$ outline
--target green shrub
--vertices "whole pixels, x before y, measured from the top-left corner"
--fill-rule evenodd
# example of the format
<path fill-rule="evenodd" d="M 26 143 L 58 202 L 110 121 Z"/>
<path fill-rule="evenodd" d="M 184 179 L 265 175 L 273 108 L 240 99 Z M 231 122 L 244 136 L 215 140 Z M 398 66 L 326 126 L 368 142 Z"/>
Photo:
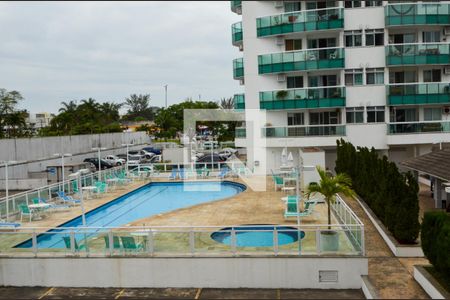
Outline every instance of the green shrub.
<path fill-rule="evenodd" d="M 342 139 L 337 141 L 337 157 L 335 169 L 336 173 L 346 173 L 351 177 L 355 192 L 362 197 L 367 204 L 389 230 L 398 241 L 402 243 L 414 243 L 418 236 L 420 230 L 420 226 L 418 218 L 419 214 L 418 195 L 419 188 L 417 181 L 411 173 L 402 174 L 398 169 L 395 163 L 389 162 L 386 156 L 379 158 L 375 148 L 369 149 L 365 147 L 360 147 L 356 148 L 351 144 Z"/>
<path fill-rule="evenodd" d="M 449 257 L 450 249 L 450 215 L 441 211 L 431 211 L 425 213 L 421 228 L 421 243 L 424 254 L 437 271 L 450 276 L 450 255 Z"/>

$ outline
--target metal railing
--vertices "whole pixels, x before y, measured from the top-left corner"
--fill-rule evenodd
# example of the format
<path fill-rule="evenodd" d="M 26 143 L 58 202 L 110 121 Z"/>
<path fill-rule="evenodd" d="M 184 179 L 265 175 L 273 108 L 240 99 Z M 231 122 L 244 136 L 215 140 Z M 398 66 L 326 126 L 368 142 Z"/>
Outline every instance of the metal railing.
<path fill-rule="evenodd" d="M 242 43 L 243 35 L 242 22 L 238 22 L 231 25 L 232 32 L 232 44 L 234 45 L 238 45 L 241 41 Z"/>
<path fill-rule="evenodd" d="M 235 79 L 240 78 L 242 78 L 244 75 L 244 62 L 243 58 L 238 58 L 233 60 L 233 75 Z"/>
<path fill-rule="evenodd" d="M 388 123 L 387 126 L 388 134 L 392 135 L 395 134 L 423 133 L 429 133 L 450 132 L 450 121 L 421 121 L 419 122 L 404 122 Z"/>
<path fill-rule="evenodd" d="M 331 204 L 331 208 L 335 216 L 340 223 L 343 228 L 347 229 L 348 237 L 357 248 L 361 249 L 362 254 L 365 255 L 364 238 L 364 225 L 354 212 L 351 209 L 343 200 L 339 195 L 336 195 L 335 201 Z M 359 227 L 352 226 L 354 225 L 359 225 Z"/>
<path fill-rule="evenodd" d="M 294 126 L 272 127 L 266 127 L 262 128 L 262 137 L 270 138 L 273 137 L 295 137 L 318 136 L 345 136 L 346 133 L 345 126 L 346 125 L 339 124 L 335 125 L 310 125 Z"/>
<path fill-rule="evenodd" d="M 0 198 L 0 217 L 3 218 L 9 219 L 9 216 L 15 215 L 20 212 L 19 205 L 24 204 L 28 205 L 33 203 L 34 198 L 44 199 L 45 200 L 51 202 L 57 197 L 56 192 L 63 191 L 67 194 L 73 194 L 73 189 L 72 182 L 77 181 L 74 179 L 68 179 L 63 182 L 59 182 L 34 189 L 22 192 L 9 196 L 7 201 L 6 197 Z M 125 166 L 120 166 L 112 168 L 99 171 L 81 176 L 81 183 L 82 187 L 88 186 L 92 185 L 95 181 L 104 181 L 107 177 L 115 174 L 120 171 L 125 170 Z"/>
<path fill-rule="evenodd" d="M 47 257 L 72 255 L 87 256 L 124 256 L 128 255 L 157 256 L 234 256 L 263 255 L 267 256 L 290 255 L 306 256 L 311 255 L 331 255 L 360 256 L 364 255 L 364 227 L 359 224 L 341 224 L 299 225 L 289 225 L 208 226 L 174 227 L 168 226 L 136 227 L 46 227 L 24 228 L 14 232 L 0 232 L 0 254 L 15 256 L 37 256 L 41 255 Z M 321 232 L 330 230 L 328 226 L 339 235 L 338 249 L 327 249 L 321 242 Z M 353 232 L 360 232 L 360 244 L 352 243 L 348 237 Z M 259 244 L 250 244 L 245 235 L 253 235 L 252 240 L 257 240 Z"/>
<path fill-rule="evenodd" d="M 436 2 L 434 3 L 407 3 L 389 4 L 385 6 L 385 18 L 387 26 L 403 25 L 418 24 L 440 24 L 445 25 L 450 24 L 450 3 L 440 3 Z"/>

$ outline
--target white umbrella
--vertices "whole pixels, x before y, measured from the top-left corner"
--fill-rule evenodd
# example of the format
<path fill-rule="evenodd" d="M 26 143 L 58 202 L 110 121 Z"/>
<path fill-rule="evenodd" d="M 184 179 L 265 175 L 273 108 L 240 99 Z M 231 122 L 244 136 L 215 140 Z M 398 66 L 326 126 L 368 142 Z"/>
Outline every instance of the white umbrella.
<path fill-rule="evenodd" d="M 281 156 L 281 163 L 283 166 L 286 165 L 287 161 L 287 148 L 285 148 L 287 147 L 283 148 Z"/>
<path fill-rule="evenodd" d="M 292 152 L 289 152 L 289 154 L 287 158 L 288 163 L 291 165 L 293 164 L 293 157 Z"/>

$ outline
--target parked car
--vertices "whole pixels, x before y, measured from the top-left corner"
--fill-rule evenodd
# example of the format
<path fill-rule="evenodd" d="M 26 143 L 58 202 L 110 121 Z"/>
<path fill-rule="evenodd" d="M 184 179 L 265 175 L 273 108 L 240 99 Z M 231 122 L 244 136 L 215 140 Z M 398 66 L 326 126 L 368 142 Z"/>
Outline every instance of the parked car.
<path fill-rule="evenodd" d="M 144 150 L 131 150 L 127 152 L 130 154 L 128 155 L 138 155 L 143 156 L 147 159 L 150 159 L 157 154 L 149 152 L 148 152 Z"/>
<path fill-rule="evenodd" d="M 127 159 L 127 154 L 117 154 L 117 157 L 124 160 L 126 163 Z"/>
<path fill-rule="evenodd" d="M 153 153 L 157 155 L 161 155 L 162 153 L 162 151 L 161 150 L 154 147 L 145 147 L 141 149 L 150 153 Z"/>
<path fill-rule="evenodd" d="M 237 150 L 230 148 L 225 148 L 223 149 L 217 154 L 223 157 L 228 159 L 229 158 L 233 155 L 237 155 Z"/>
<path fill-rule="evenodd" d="M 99 163 L 98 158 L 87 158 L 83 160 L 83 162 L 87 162 L 93 164 L 95 167 L 97 171 L 98 169 Z M 100 162 L 100 166 L 102 170 L 107 169 L 115 167 L 114 166 L 105 160 L 103 159 L 101 159 Z"/>
<path fill-rule="evenodd" d="M 147 162 L 152 163 L 158 163 L 162 162 L 162 156 L 160 155 L 156 155 L 154 156 Z"/>
<path fill-rule="evenodd" d="M 108 155 L 103 159 L 105 160 L 111 164 L 115 166 L 119 166 L 124 164 L 126 163 L 126 159 L 119 158 L 118 156 L 114 155 Z"/>
<path fill-rule="evenodd" d="M 208 167 L 214 166 L 212 167 L 217 168 L 219 164 L 224 165 L 226 159 L 217 154 L 212 154 L 214 155 L 208 154 L 206 154 L 196 159 L 198 160 L 195 161 L 196 167 L 197 168 L 201 168 L 205 166 L 206 165 Z"/>
<path fill-rule="evenodd" d="M 136 166 L 140 164 L 148 163 L 148 159 L 141 155 L 131 155 L 130 153 L 129 158 L 128 165 L 131 166 Z"/>

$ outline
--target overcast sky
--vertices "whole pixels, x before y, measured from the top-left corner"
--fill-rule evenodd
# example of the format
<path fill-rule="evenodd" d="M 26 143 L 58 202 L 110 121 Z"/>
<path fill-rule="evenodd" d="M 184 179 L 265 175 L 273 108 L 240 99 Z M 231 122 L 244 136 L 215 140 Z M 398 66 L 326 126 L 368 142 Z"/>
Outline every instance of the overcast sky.
<path fill-rule="evenodd" d="M 231 11 L 229 1 L 217 2 L 37 2 L 0 2 L 0 87 L 21 92 L 25 99 L 20 106 L 34 112 L 57 112 L 61 101 L 79 100 L 91 97 L 101 102 L 108 101 L 121 102 L 132 93 L 150 93 L 153 105 L 164 106 L 164 84 L 168 84 L 168 105 L 180 102 L 187 97 L 197 100 L 201 94 L 201 100 L 218 100 L 222 97 L 229 97 L 242 90 L 238 82 L 232 78 L 232 59 L 243 55 L 231 43 L 231 24 L 242 18 Z"/>

